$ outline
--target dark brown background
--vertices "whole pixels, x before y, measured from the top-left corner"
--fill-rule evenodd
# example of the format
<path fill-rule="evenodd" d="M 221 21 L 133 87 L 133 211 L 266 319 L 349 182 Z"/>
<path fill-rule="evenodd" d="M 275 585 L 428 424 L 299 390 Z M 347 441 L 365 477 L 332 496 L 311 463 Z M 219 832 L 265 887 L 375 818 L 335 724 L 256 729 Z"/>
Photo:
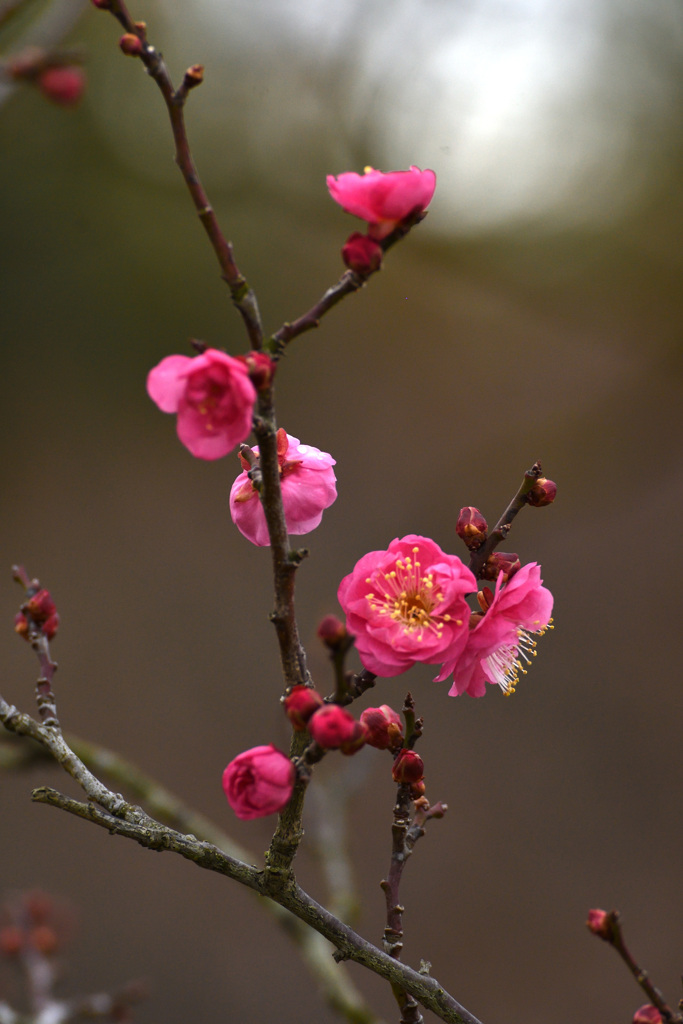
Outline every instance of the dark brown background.
<path fill-rule="evenodd" d="M 429 796 L 449 802 L 449 814 L 420 844 L 404 878 L 406 960 L 430 959 L 434 974 L 486 1024 L 628 1021 L 644 999 L 608 949 L 590 937 L 583 926 L 589 906 L 620 907 L 634 949 L 676 1005 L 683 952 L 681 873 L 681 368 L 681 235 L 680 26 L 666 4 L 652 7 L 651 34 L 639 32 L 631 5 L 607 6 L 629 59 L 602 67 L 582 103 L 614 96 L 616 78 L 632 88 L 603 118 L 619 117 L 629 145 L 604 166 L 605 181 L 569 172 L 564 207 L 528 201 L 517 218 L 459 232 L 453 196 L 438 190 L 427 223 L 388 258 L 384 272 L 293 347 L 278 374 L 280 423 L 338 459 L 339 498 L 308 542 L 312 555 L 299 574 L 300 625 L 322 690 L 332 685 L 313 633 L 322 614 L 336 610 L 337 583 L 362 554 L 408 532 L 422 533 L 459 553 L 454 524 L 460 505 L 475 504 L 493 521 L 537 457 L 560 488 L 554 507 L 521 515 L 509 547 L 538 562 L 556 598 L 555 626 L 514 698 L 450 699 L 425 668 L 380 685 L 368 702 L 398 704 L 409 687 L 427 724 L 424 744 Z M 19 560 L 53 590 L 64 622 L 55 647 L 59 707 L 64 726 L 125 754 L 220 823 L 259 857 L 273 822 L 238 823 L 225 805 L 219 778 L 226 761 L 251 744 L 287 741 L 280 710 L 277 651 L 270 625 L 269 555 L 244 541 L 229 521 L 227 499 L 237 460 L 205 464 L 192 459 L 143 390 L 148 368 L 195 336 L 236 353 L 246 344 L 173 165 L 160 99 L 137 65 L 117 55 L 115 23 L 89 11 L 77 36 L 89 59 L 90 94 L 78 112 L 59 111 L 31 92 L 16 96 L 2 109 L 3 341 L 0 528 L 2 693 L 29 709 L 36 665 L 10 628 L 20 595 L 8 567 Z M 40 886 L 74 901 L 83 920 L 67 976 L 70 990 L 112 986 L 144 974 L 155 990 L 139 1021 L 332 1021 L 295 952 L 244 891 L 170 856 L 158 856 L 28 800 L 31 785 L 63 781 L 49 769 L 1 779 L 1 874 L 5 889 Z M 282 45 L 264 18 L 252 42 L 207 39 L 204 27 L 172 34 L 167 11 L 151 6 L 135 11 L 153 24 L 175 71 L 204 58 L 210 75 L 188 107 L 199 163 L 271 330 L 305 310 L 340 273 L 339 249 L 353 223 L 326 198 L 323 174 L 373 164 L 434 166 L 444 182 L 459 138 L 448 133 L 388 163 L 374 147 L 370 119 L 343 104 L 359 52 L 351 43 L 332 63 Z M 358 773 L 349 823 L 364 935 L 380 941 L 392 795 L 386 758 L 366 750 L 351 763 Z M 352 974 L 380 1014 L 396 1019 L 387 986 L 353 966 Z M 326 890 L 307 844 L 296 861 L 301 881 L 322 901 Z M 268 117 L 287 101 L 294 128 L 270 139 Z M 658 110 L 630 105 L 649 82 L 657 75 Z M 594 187 L 614 181 L 613 207 L 596 216 Z M 558 138 L 573 131 L 580 109 L 558 113 Z M 419 52 L 394 56 L 420 82 Z M 313 94 L 323 115 L 306 133 L 306 102 Z M 429 48 L 429 4 L 419 5 L 422 47 Z"/>

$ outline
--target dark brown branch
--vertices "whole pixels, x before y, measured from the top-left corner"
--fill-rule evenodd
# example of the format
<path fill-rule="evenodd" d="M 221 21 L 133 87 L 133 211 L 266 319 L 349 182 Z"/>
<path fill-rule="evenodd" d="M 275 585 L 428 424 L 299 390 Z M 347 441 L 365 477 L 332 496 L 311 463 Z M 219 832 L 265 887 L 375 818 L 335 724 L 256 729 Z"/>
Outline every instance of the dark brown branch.
<path fill-rule="evenodd" d="M 512 523 L 517 514 L 527 503 L 526 497 L 542 474 L 541 462 L 535 462 L 531 469 L 526 472 L 519 489 L 482 546 L 472 553 L 468 566 L 477 578 L 480 574 L 487 560 L 496 547 L 509 535 Z"/>
<path fill-rule="evenodd" d="M 192 198 L 193 203 L 219 263 L 222 278 L 229 287 L 232 300 L 242 317 L 253 349 L 262 348 L 263 332 L 256 297 L 238 268 L 234 259 L 232 244 L 226 240 L 199 177 L 191 152 L 184 120 L 184 105 L 189 88 L 199 83 L 187 81 L 193 70 L 199 78 L 199 66 L 195 65 L 187 72 L 180 88 L 176 92 L 161 54 L 147 41 L 145 23 L 133 21 L 124 0 L 111 0 L 108 7 L 128 34 L 136 36 L 140 40 L 141 48 L 137 55 L 160 90 L 168 111 L 175 145 L 175 159 Z"/>

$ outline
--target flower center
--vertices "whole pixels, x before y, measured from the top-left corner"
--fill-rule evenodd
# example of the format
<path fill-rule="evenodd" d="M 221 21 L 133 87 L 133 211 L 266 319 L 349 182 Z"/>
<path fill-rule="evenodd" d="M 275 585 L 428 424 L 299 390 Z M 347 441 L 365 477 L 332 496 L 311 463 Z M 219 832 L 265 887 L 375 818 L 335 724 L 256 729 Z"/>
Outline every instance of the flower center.
<path fill-rule="evenodd" d="M 434 608 L 443 601 L 443 593 L 435 585 L 433 572 L 423 573 L 418 558 L 408 555 L 395 561 L 393 571 L 376 571 L 365 581 L 376 589 L 365 595 L 371 611 L 377 615 L 389 617 L 401 627 L 406 634 L 413 634 L 417 643 L 423 640 L 426 631 L 440 637 L 445 624 L 452 620 L 449 614 L 435 614 Z M 416 557 L 420 549 L 413 546 L 412 553 Z"/>
<path fill-rule="evenodd" d="M 527 674 L 528 670 L 525 666 L 531 664 L 531 659 L 537 655 L 536 647 L 537 643 L 531 632 L 520 627 L 517 631 L 517 643 L 504 644 L 482 660 L 491 681 L 497 684 L 507 697 L 514 693 L 521 674 Z M 551 619 L 545 627 L 533 632 L 539 637 L 543 636 L 547 631 L 554 628 Z"/>

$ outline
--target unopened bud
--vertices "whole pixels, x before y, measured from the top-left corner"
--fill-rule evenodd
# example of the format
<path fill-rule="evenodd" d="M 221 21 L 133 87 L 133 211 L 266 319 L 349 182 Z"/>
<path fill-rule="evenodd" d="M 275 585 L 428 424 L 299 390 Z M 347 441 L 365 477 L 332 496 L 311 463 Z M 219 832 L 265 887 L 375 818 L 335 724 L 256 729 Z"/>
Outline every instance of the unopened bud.
<path fill-rule="evenodd" d="M 326 749 L 338 749 L 345 746 L 355 744 L 364 730 L 348 711 L 335 704 L 326 704 L 314 713 L 308 721 L 308 728 L 314 740 L 322 747 Z"/>
<path fill-rule="evenodd" d="M 365 745 L 367 736 L 367 731 L 362 722 L 355 722 L 355 726 L 353 734 L 351 738 L 341 744 L 339 748 L 342 754 L 346 756 L 350 756 L 354 754 Z"/>
<path fill-rule="evenodd" d="M 614 935 L 615 923 L 615 916 L 614 912 L 607 912 L 601 909 L 589 909 L 586 925 L 593 934 L 607 941 L 611 941 Z"/>
<path fill-rule="evenodd" d="M 362 275 L 367 275 L 378 270 L 382 262 L 383 251 L 381 247 L 376 241 L 361 233 L 355 231 L 348 239 L 342 248 L 341 253 L 343 261 L 348 268 Z"/>
<path fill-rule="evenodd" d="M 501 571 L 503 572 L 503 583 L 507 582 L 521 567 L 519 556 L 515 553 L 494 552 L 487 560 L 483 567 L 480 575 L 484 579 L 496 582 Z"/>
<path fill-rule="evenodd" d="M 423 799 L 427 788 L 423 779 L 418 782 L 410 785 L 410 794 L 413 800 Z"/>
<path fill-rule="evenodd" d="M 59 613 L 55 612 L 42 624 L 41 629 L 45 637 L 49 640 L 53 639 L 58 629 L 60 620 Z"/>
<path fill-rule="evenodd" d="M 98 9 L 105 10 L 111 10 L 112 5 L 110 0 L 91 0 L 92 4 Z"/>
<path fill-rule="evenodd" d="M 76 105 L 80 100 L 85 90 L 86 79 L 83 70 L 76 66 L 70 66 L 48 67 L 38 76 L 37 83 L 40 89 L 46 97 L 59 105 L 67 107 Z"/>
<path fill-rule="evenodd" d="M 635 1012 L 633 1019 L 633 1024 L 662 1024 L 663 1018 L 659 1010 L 653 1004 L 644 1004 Z"/>
<path fill-rule="evenodd" d="M 287 716 L 295 731 L 301 731 L 305 730 L 308 720 L 323 704 L 323 699 L 315 689 L 302 684 L 294 687 L 283 699 L 283 705 Z"/>
<path fill-rule="evenodd" d="M 394 762 L 392 772 L 392 776 L 395 782 L 405 784 L 414 785 L 422 780 L 424 772 L 424 764 L 420 756 L 412 750 L 408 749 L 402 749 Z"/>
<path fill-rule="evenodd" d="M 366 740 L 367 744 L 378 749 L 391 749 L 400 746 L 404 738 L 403 723 L 400 715 L 387 705 L 376 708 L 369 708 L 363 711 L 360 717 L 360 721 L 366 728 Z"/>
<path fill-rule="evenodd" d="M 348 640 L 348 633 L 345 624 L 337 617 L 333 615 L 327 615 L 321 621 L 317 630 L 317 635 L 322 641 L 331 651 L 335 651 Z"/>
<path fill-rule="evenodd" d="M 557 491 L 557 485 L 551 480 L 541 477 L 536 482 L 526 496 L 526 500 L 528 504 L 534 507 L 542 507 L 551 504 L 555 499 Z"/>
<path fill-rule="evenodd" d="M 119 39 L 119 47 L 124 54 L 130 56 L 139 56 L 143 51 L 143 43 L 137 35 L 132 33 L 126 33 Z"/>
<path fill-rule="evenodd" d="M 258 392 L 263 390 L 271 385 L 273 380 L 277 365 L 266 353 L 260 352 L 251 352 L 244 355 L 240 355 L 236 357 L 247 366 L 250 380 Z M 191 68 L 186 74 L 186 78 L 192 70 Z M 195 85 L 200 84 L 196 80 Z"/>
<path fill-rule="evenodd" d="M 477 508 L 470 506 L 461 508 L 456 525 L 456 532 L 470 550 L 477 550 L 487 538 L 488 525 L 485 518 Z"/>
<path fill-rule="evenodd" d="M 202 83 L 204 78 L 204 65 L 196 64 L 188 68 L 184 76 L 184 84 L 186 89 L 188 90 L 196 87 Z M 253 353 L 256 355 L 261 356 L 265 356 L 265 353 Z"/>
<path fill-rule="evenodd" d="M 44 588 L 39 590 L 26 602 L 25 609 L 38 624 L 43 623 L 56 612 L 56 607 L 48 590 Z"/>

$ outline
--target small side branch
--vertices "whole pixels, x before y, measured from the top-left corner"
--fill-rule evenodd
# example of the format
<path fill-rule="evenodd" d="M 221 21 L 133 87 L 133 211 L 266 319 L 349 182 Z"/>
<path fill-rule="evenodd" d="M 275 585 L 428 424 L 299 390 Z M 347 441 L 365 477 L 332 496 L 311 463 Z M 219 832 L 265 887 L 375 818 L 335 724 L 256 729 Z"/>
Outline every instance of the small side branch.
<path fill-rule="evenodd" d="M 527 496 L 534 486 L 536 482 L 542 475 L 541 463 L 537 461 L 526 473 L 519 489 L 482 546 L 472 553 L 468 567 L 478 578 L 488 558 L 498 545 L 509 535 L 512 523 L 518 513 L 527 503 Z"/>
<path fill-rule="evenodd" d="M 123 27 L 128 36 L 136 38 L 140 45 L 126 50 L 130 55 L 139 57 L 161 92 L 168 111 L 175 145 L 175 160 L 189 191 L 196 210 L 219 263 L 222 278 L 229 287 L 232 299 L 242 318 L 253 349 L 262 348 L 263 332 L 256 296 L 238 268 L 234 258 L 232 244 L 225 238 L 198 174 L 191 152 L 184 120 L 184 106 L 189 90 L 201 82 L 203 73 L 201 66 L 195 65 L 186 72 L 182 85 L 176 92 L 160 52 L 147 41 L 145 24 L 133 20 L 123 0 L 110 0 L 107 7 Z"/>

